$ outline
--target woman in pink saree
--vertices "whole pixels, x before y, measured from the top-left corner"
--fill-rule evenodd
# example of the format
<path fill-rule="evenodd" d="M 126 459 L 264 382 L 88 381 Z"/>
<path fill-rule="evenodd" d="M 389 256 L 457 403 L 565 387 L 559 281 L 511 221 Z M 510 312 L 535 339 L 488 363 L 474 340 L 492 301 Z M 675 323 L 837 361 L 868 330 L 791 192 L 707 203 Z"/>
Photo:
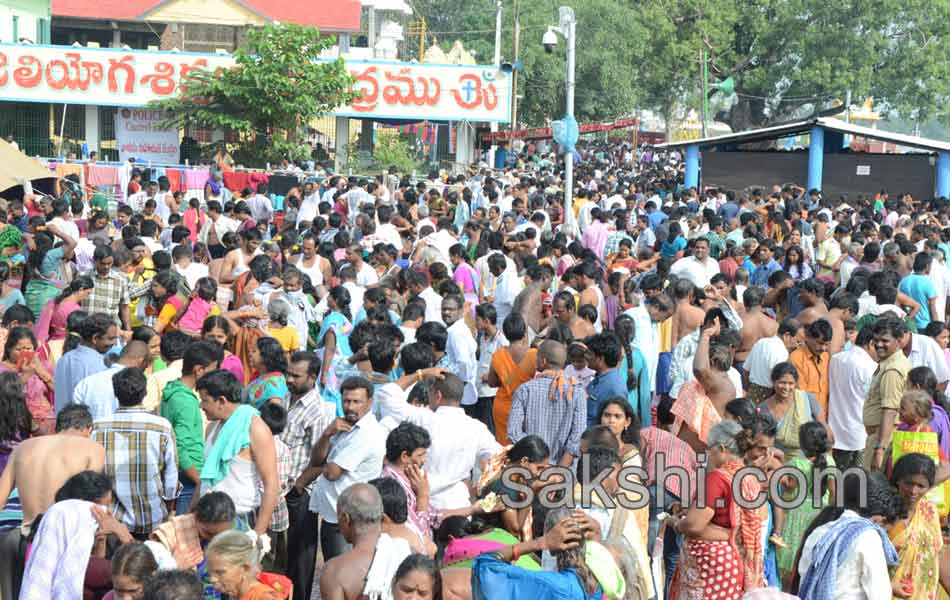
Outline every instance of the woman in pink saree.
<path fill-rule="evenodd" d="M 93 279 L 88 276 L 80 276 L 73 280 L 61 293 L 46 304 L 40 316 L 35 329 L 38 347 L 38 356 L 53 368 L 63 353 L 63 348 L 67 335 L 67 320 L 70 314 L 81 309 L 81 304 L 89 295 L 93 288 Z"/>
<path fill-rule="evenodd" d="M 474 306 L 478 304 L 478 272 L 465 260 L 465 247 L 461 244 L 455 244 L 450 249 L 450 258 L 454 268 L 453 280 L 461 289 L 464 295 L 466 303 L 470 305 L 472 314 L 474 311 Z"/>
<path fill-rule="evenodd" d="M 0 373 L 12 372 L 18 375 L 23 385 L 27 407 L 31 415 L 35 434 L 45 435 L 54 432 L 55 414 L 53 407 L 53 375 L 38 357 L 36 351 L 36 342 L 33 332 L 27 327 L 15 327 L 10 330 L 3 349 L 3 357 L 0 363 Z"/>

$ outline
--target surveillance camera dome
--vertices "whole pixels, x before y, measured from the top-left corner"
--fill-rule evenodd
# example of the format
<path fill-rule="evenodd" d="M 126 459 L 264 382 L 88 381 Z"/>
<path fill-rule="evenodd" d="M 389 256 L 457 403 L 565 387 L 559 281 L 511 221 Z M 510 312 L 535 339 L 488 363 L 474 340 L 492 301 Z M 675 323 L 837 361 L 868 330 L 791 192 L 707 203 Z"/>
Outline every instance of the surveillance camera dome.
<path fill-rule="evenodd" d="M 557 38 L 557 34 L 552 30 L 548 29 L 543 35 L 542 40 L 542 44 L 546 52 L 552 53 L 556 47 L 558 42 Z"/>

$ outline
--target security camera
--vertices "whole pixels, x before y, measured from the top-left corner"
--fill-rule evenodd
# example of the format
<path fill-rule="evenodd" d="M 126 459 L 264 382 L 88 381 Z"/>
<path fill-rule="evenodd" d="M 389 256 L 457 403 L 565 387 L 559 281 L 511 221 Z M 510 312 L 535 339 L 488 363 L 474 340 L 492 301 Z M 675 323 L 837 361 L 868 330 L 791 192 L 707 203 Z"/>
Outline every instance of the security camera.
<path fill-rule="evenodd" d="M 553 53 L 558 43 L 557 34 L 552 29 L 548 29 L 543 35 L 542 39 L 542 43 L 544 48 L 547 53 Z"/>

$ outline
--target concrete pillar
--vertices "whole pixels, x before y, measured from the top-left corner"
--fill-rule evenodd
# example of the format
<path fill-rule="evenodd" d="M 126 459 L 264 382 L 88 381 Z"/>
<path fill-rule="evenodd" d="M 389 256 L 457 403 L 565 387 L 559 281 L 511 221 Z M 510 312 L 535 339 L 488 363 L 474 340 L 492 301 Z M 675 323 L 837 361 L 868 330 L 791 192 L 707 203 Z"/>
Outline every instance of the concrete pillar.
<path fill-rule="evenodd" d="M 938 154 L 936 165 L 936 197 L 950 198 L 950 152 L 944 151 Z"/>
<path fill-rule="evenodd" d="M 694 144 L 687 146 L 685 162 L 686 166 L 685 177 L 685 184 L 686 188 L 698 188 L 699 184 L 700 158 L 699 146 Z"/>
<path fill-rule="evenodd" d="M 337 117 L 335 131 L 335 158 L 334 169 L 337 174 L 344 173 L 348 160 L 349 128 L 349 117 Z"/>
<path fill-rule="evenodd" d="M 374 121 L 370 119 L 361 119 L 360 124 L 360 132 L 359 147 L 360 151 L 365 151 L 372 155 L 374 148 Z"/>
<path fill-rule="evenodd" d="M 808 190 L 814 189 L 818 190 L 822 189 L 823 166 L 824 144 L 824 128 L 816 126 L 811 129 L 808 162 Z"/>
<path fill-rule="evenodd" d="M 456 173 L 463 173 L 469 164 L 477 161 L 475 145 L 475 132 L 473 127 L 469 124 L 465 122 L 456 122 Z"/>
<path fill-rule="evenodd" d="M 94 151 L 98 152 L 101 140 L 99 126 L 99 106 L 85 105 L 85 141 L 89 148 L 90 152 Z"/>

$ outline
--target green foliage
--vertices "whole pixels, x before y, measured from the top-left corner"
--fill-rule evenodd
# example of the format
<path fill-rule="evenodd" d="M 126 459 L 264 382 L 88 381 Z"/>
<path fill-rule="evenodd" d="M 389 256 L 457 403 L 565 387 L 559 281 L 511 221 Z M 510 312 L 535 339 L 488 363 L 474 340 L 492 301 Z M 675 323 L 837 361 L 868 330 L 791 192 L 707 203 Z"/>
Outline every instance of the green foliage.
<path fill-rule="evenodd" d="M 416 166 L 415 162 L 412 157 L 409 146 L 401 136 L 395 135 L 390 136 L 379 136 L 376 141 L 373 155 L 373 159 L 376 164 L 382 168 L 387 168 L 391 165 L 395 166 L 400 173 L 410 173 Z"/>
<path fill-rule="evenodd" d="M 153 107 L 171 111 L 165 126 L 181 128 L 188 125 L 237 131 L 242 141 L 234 151 L 235 156 L 245 158 L 245 164 L 261 165 L 265 162 L 276 162 L 285 157 L 304 157 L 309 153 L 298 139 L 298 131 L 314 118 L 352 100 L 352 79 L 346 71 L 342 60 L 318 63 L 314 61 L 321 51 L 334 43 L 333 37 L 321 36 L 316 29 L 289 24 L 271 25 L 249 31 L 246 44 L 235 52 L 235 66 L 216 75 L 208 72 L 194 72 L 185 83 L 182 97 L 153 103 Z"/>
<path fill-rule="evenodd" d="M 855 104 L 872 95 L 878 107 L 894 109 L 907 118 L 950 118 L 950 66 L 945 49 L 950 39 L 950 0 L 666 0 L 565 0 L 551 3 L 504 0 L 503 58 L 513 59 L 513 13 L 517 4 L 521 27 L 520 57 L 526 65 L 519 77 L 520 121 L 535 126 L 564 113 L 564 42 L 552 55 L 545 54 L 539 43 L 545 26 L 557 24 L 557 5 L 571 5 L 577 13 L 576 116 L 579 121 L 624 116 L 641 107 L 670 117 L 676 107 L 699 107 L 701 99 L 700 51 L 707 49 L 711 82 L 734 77 L 737 96 L 725 119 L 736 129 L 759 126 L 828 107 L 851 91 Z M 490 4 L 453 0 L 419 0 L 415 5 L 434 31 L 475 31 L 480 33 L 440 36 L 440 42 L 446 50 L 457 37 L 476 52 L 480 63 L 492 60 L 494 15 Z"/>

